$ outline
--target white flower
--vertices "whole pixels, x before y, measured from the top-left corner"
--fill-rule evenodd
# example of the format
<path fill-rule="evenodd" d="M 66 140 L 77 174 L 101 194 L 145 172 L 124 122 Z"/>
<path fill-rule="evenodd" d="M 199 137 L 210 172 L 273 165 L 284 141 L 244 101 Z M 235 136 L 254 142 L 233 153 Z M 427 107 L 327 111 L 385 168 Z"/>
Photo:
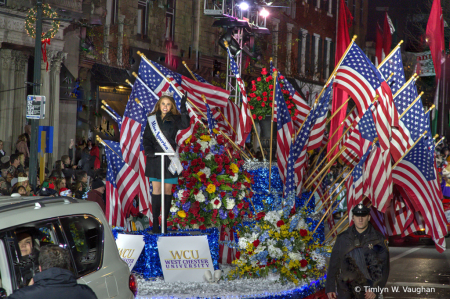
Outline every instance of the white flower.
<path fill-rule="evenodd" d="M 245 197 L 245 192 L 243 191 L 241 191 L 238 196 L 238 199 L 241 200 Z"/>
<path fill-rule="evenodd" d="M 208 149 L 208 142 L 206 141 L 199 140 L 198 142 L 201 146 L 201 151 L 204 151 L 207 147 Z"/>
<path fill-rule="evenodd" d="M 206 198 L 205 197 L 203 193 L 201 192 L 200 192 L 196 195 L 194 195 L 195 200 L 199 202 L 204 202 Z"/>
<path fill-rule="evenodd" d="M 276 211 L 271 211 L 265 214 L 264 220 L 269 222 L 275 225 L 280 220 L 280 216 L 278 212 Z"/>
<path fill-rule="evenodd" d="M 210 178 L 211 172 L 210 168 L 206 167 L 200 170 L 200 171 L 205 174 L 207 178 Z"/>
<path fill-rule="evenodd" d="M 295 261 L 298 261 L 302 259 L 302 258 L 301 254 L 292 252 L 291 252 L 289 253 L 288 254 L 289 258 Z"/>
<path fill-rule="evenodd" d="M 246 188 L 244 184 L 241 184 L 241 188 L 239 189 L 244 190 L 246 189 Z"/>
<path fill-rule="evenodd" d="M 221 207 L 222 203 L 222 200 L 221 202 L 220 198 L 217 197 L 211 200 L 211 204 L 214 209 L 219 209 Z"/>
<path fill-rule="evenodd" d="M 211 138 L 211 140 L 209 142 L 210 147 L 211 147 L 218 144 L 215 138 Z"/>
<path fill-rule="evenodd" d="M 235 200 L 231 198 L 227 198 L 226 201 L 226 209 L 230 210 L 234 208 L 235 204 Z"/>
<path fill-rule="evenodd" d="M 170 212 L 175 213 L 180 209 L 175 205 L 172 205 L 170 209 Z"/>
<path fill-rule="evenodd" d="M 270 257 L 277 259 L 282 257 L 283 255 L 283 253 L 281 249 L 273 246 L 274 245 L 270 245 L 268 248 L 268 252 Z"/>
<path fill-rule="evenodd" d="M 214 159 L 214 155 L 212 153 L 208 153 L 204 159 L 207 160 L 209 160 Z"/>
<path fill-rule="evenodd" d="M 308 226 L 305 221 L 304 219 L 300 219 L 297 225 L 296 230 L 305 229 L 309 228 L 308 227 Z"/>
<path fill-rule="evenodd" d="M 238 244 L 240 249 L 246 249 L 248 242 L 246 238 L 242 237 L 240 237 L 239 240 Z"/>
<path fill-rule="evenodd" d="M 183 199 L 183 194 L 185 190 L 183 189 L 182 189 L 178 191 L 178 198 L 179 200 Z"/>
<path fill-rule="evenodd" d="M 259 245 L 254 251 L 255 255 L 256 254 L 260 252 L 264 252 L 262 251 L 266 250 L 266 246 Z"/>
<path fill-rule="evenodd" d="M 238 173 L 235 173 L 234 176 L 231 177 L 231 178 L 233 182 L 233 183 L 237 181 L 238 179 Z"/>

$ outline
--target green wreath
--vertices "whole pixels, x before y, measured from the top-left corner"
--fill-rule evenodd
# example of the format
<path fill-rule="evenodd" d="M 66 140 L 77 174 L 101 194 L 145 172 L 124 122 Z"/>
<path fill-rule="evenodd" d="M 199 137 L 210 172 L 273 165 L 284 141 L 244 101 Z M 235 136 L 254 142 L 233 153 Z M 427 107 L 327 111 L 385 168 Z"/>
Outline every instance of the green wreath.
<path fill-rule="evenodd" d="M 35 26 L 37 9 L 34 7 L 29 10 L 25 22 L 25 27 L 28 35 L 33 38 L 36 38 L 36 31 Z M 59 29 L 60 25 L 60 21 L 56 20 L 52 20 L 51 25 L 51 29 L 46 32 L 43 32 L 41 39 L 43 40 L 47 39 L 54 38 Z M 57 12 L 51 9 L 50 5 L 46 4 L 43 4 L 43 17 L 54 19 L 58 17 Z"/>

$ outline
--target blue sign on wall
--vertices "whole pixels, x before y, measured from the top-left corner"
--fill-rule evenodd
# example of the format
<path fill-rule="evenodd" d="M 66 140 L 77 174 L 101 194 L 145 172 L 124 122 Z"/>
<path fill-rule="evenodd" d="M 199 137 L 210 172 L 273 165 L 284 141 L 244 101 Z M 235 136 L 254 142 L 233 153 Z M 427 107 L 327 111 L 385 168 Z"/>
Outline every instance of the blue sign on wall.
<path fill-rule="evenodd" d="M 45 131 L 46 133 L 46 137 L 45 146 L 46 146 L 44 154 L 45 153 L 52 153 L 53 151 L 53 134 L 54 130 L 53 126 L 39 126 L 38 139 L 38 153 L 42 152 L 41 151 L 41 135 L 42 131 Z"/>

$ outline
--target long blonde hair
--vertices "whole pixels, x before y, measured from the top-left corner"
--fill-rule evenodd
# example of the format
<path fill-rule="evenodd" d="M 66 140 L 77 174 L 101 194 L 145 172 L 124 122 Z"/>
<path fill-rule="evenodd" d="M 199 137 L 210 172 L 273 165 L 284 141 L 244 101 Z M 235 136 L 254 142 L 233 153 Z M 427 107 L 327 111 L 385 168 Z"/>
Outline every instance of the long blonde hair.
<path fill-rule="evenodd" d="M 175 101 L 173 97 L 162 95 L 164 96 L 161 96 L 155 106 L 154 110 L 148 115 L 153 115 L 157 113 L 159 111 L 161 111 L 161 108 L 160 108 L 162 100 L 166 98 L 167 99 L 169 99 L 172 105 L 170 112 L 174 115 L 180 115 L 180 113 L 177 108 Z"/>

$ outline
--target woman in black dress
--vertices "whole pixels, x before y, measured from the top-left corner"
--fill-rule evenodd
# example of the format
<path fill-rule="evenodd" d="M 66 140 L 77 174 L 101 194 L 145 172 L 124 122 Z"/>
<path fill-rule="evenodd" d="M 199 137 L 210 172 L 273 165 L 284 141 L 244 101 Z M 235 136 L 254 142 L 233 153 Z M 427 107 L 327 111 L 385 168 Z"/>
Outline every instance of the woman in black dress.
<path fill-rule="evenodd" d="M 178 184 L 178 176 L 181 174 L 182 168 L 179 162 L 175 172 L 172 166 L 173 173 L 168 169 L 171 164 L 176 164 L 169 156 L 165 156 L 164 165 L 165 169 L 164 176 L 164 193 L 162 193 L 161 180 L 161 157 L 154 154 L 160 152 L 165 152 L 161 145 L 161 142 L 167 141 L 175 152 L 177 148 L 176 137 L 178 131 L 185 129 L 189 126 L 190 121 L 186 106 L 186 96 L 181 99 L 180 112 L 177 110 L 175 102 L 172 95 L 162 95 L 156 104 L 153 112 L 149 114 L 147 125 L 144 132 L 143 139 L 144 150 L 147 157 L 145 173 L 151 183 L 153 188 L 152 197 L 153 232 L 157 233 L 161 232 L 158 225 L 158 220 L 161 210 L 161 200 L 164 200 L 165 209 L 164 213 L 165 219 L 164 227 L 167 229 L 167 219 L 171 205 L 172 195 L 172 184 Z M 154 137 L 158 129 L 163 134 L 162 139 Z M 152 119 L 153 121 L 152 125 L 149 124 Z"/>

